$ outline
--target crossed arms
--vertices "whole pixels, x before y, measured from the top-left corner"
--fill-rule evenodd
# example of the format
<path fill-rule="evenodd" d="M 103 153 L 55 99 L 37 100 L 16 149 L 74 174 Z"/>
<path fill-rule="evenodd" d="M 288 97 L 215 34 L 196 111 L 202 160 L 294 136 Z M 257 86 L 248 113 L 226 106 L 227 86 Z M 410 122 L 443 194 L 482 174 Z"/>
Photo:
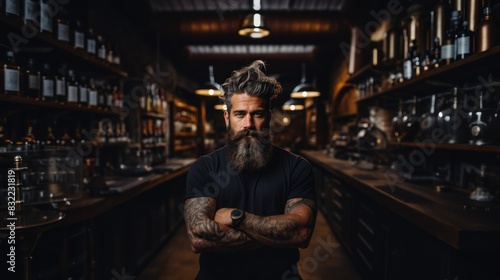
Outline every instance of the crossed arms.
<path fill-rule="evenodd" d="M 289 199 L 285 205 L 284 214 L 264 217 L 245 212 L 245 218 L 237 229 L 231 227 L 232 221 L 229 213 L 235 208 L 222 208 L 216 211 L 216 203 L 214 198 L 206 197 L 199 197 L 186 199 L 184 209 L 187 231 L 192 250 L 198 253 L 206 251 L 219 252 L 231 252 L 264 246 L 275 247 L 297 247 L 304 248 L 308 246 L 314 227 L 317 209 L 315 200 L 300 198 Z"/>

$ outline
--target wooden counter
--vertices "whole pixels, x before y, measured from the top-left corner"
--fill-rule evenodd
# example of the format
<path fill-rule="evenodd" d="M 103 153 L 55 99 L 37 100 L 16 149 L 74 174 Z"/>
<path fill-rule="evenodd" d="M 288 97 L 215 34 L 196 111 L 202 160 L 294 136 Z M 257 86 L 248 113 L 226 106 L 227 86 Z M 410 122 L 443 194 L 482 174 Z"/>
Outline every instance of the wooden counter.
<path fill-rule="evenodd" d="M 469 193 L 450 189 L 438 193 L 433 186 L 418 185 L 402 182 L 395 173 L 388 169 L 364 170 L 356 167 L 353 163 L 328 156 L 324 151 L 301 151 L 301 154 L 313 164 L 332 174 L 387 209 L 452 247 L 463 252 L 478 252 L 497 253 L 500 249 L 500 209 L 498 201 L 491 203 L 475 203 L 468 198 Z M 491 208 L 489 212 L 482 210 L 469 210 L 474 206 Z M 470 209 L 465 211 L 464 207 Z"/>

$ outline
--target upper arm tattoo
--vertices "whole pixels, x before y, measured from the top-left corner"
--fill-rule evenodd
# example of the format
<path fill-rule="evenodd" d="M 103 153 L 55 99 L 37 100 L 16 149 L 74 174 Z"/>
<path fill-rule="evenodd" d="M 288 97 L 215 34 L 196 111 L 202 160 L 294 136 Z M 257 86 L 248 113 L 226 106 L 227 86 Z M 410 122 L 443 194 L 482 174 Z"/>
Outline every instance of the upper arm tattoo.
<path fill-rule="evenodd" d="M 284 213 L 286 214 L 290 213 L 297 207 L 303 205 L 305 205 L 310 208 L 313 214 L 310 218 L 308 222 L 309 227 L 314 227 L 316 212 L 317 214 L 317 206 L 316 201 L 310 199 L 302 198 L 297 198 L 295 199 L 291 199 L 286 202 Z"/>

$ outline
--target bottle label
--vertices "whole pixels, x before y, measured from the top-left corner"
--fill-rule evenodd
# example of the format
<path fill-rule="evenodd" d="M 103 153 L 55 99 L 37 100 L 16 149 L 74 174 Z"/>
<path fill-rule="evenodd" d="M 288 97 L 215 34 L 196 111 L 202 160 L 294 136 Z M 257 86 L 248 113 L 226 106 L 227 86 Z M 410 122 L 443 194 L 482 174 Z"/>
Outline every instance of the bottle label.
<path fill-rule="evenodd" d="M 454 52 L 454 45 L 450 44 L 446 45 L 442 45 L 441 50 L 441 59 L 452 59 L 455 57 Z"/>
<path fill-rule="evenodd" d="M 96 43 L 94 39 L 87 39 L 87 52 L 91 54 L 95 54 L 96 52 Z"/>
<path fill-rule="evenodd" d="M 98 54 L 98 58 L 105 60 L 106 58 L 106 49 L 102 47 L 100 49 L 99 47 Z"/>
<path fill-rule="evenodd" d="M 24 1 L 24 19 L 26 20 L 35 21 L 37 8 L 37 4 L 33 1 L 29 0 L 25 0 L 27 1 Z"/>
<path fill-rule="evenodd" d="M 58 23 L 58 30 L 57 39 L 61 41 L 69 42 L 69 27 L 67 24 L 63 23 Z"/>
<path fill-rule="evenodd" d="M 87 103 L 88 101 L 88 91 L 86 87 L 81 87 L 79 88 L 80 98 L 80 103 Z"/>
<path fill-rule="evenodd" d="M 39 90 L 39 75 L 30 74 L 28 78 L 28 83 L 29 89 L 32 89 Z"/>
<path fill-rule="evenodd" d="M 102 94 L 98 94 L 98 104 L 101 105 L 105 105 L 105 96 Z"/>
<path fill-rule="evenodd" d="M 54 81 L 50 79 L 43 79 L 42 82 L 42 86 L 43 96 L 46 97 L 53 97 L 54 95 Z"/>
<path fill-rule="evenodd" d="M 49 4 L 44 4 L 42 3 L 40 7 L 41 11 L 40 16 L 40 28 L 42 32 L 45 31 L 52 33 L 53 29 L 52 27 L 53 23 L 52 16 L 53 16 L 51 8 Z"/>
<path fill-rule="evenodd" d="M 5 3 L 5 12 L 11 14 L 13 14 L 19 16 L 19 1 L 15 0 L 6 0 Z"/>
<path fill-rule="evenodd" d="M 404 63 L 403 73 L 403 77 L 406 79 L 411 79 L 412 77 L 412 64 L 410 60 L 406 60 Z"/>
<path fill-rule="evenodd" d="M 56 82 L 56 95 L 59 96 L 64 96 L 65 94 L 65 80 L 59 79 L 57 79 Z"/>
<path fill-rule="evenodd" d="M 74 46 L 75 48 L 79 48 L 84 49 L 84 43 L 85 39 L 84 38 L 84 34 L 82 32 L 76 31 L 75 32 L 75 39 Z"/>
<path fill-rule="evenodd" d="M 110 107 L 114 106 L 113 105 L 113 99 L 110 93 L 109 95 L 108 93 L 106 105 Z"/>
<path fill-rule="evenodd" d="M 457 46 L 456 51 L 457 49 L 457 55 L 462 55 L 469 54 L 471 51 L 470 41 L 470 37 L 466 36 L 467 37 L 463 37 L 457 38 Z"/>
<path fill-rule="evenodd" d="M 4 69 L 4 90 L 7 91 L 14 91 L 18 92 L 19 90 L 19 72 L 18 70 L 10 69 Z"/>
<path fill-rule="evenodd" d="M 68 86 L 68 102 L 78 102 L 78 88 L 75 86 Z"/>
<path fill-rule="evenodd" d="M 98 101 L 97 92 L 96 90 L 90 90 L 88 91 L 89 97 L 89 105 L 92 106 L 97 106 Z"/>

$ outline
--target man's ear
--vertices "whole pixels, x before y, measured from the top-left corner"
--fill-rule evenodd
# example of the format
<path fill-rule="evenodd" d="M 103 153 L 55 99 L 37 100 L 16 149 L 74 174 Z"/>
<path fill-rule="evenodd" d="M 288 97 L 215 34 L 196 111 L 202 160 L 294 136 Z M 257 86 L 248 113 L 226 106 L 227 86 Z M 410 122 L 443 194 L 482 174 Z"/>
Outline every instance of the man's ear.
<path fill-rule="evenodd" d="M 226 126 L 227 128 L 229 125 L 229 114 L 227 110 L 224 110 L 224 118 Z"/>

